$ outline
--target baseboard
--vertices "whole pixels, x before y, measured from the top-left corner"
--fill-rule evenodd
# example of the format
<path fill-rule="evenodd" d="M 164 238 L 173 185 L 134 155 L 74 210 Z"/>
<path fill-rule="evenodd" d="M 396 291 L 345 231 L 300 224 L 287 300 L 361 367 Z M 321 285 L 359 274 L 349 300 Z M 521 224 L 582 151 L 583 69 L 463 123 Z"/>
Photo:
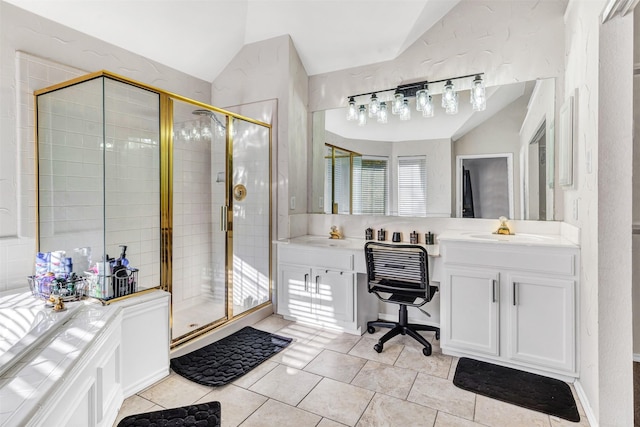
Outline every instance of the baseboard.
<path fill-rule="evenodd" d="M 640 362 L 640 354 L 634 353 L 633 356 L 633 361 L 636 362 Z"/>
<path fill-rule="evenodd" d="M 591 407 L 588 399 L 585 392 L 581 385 L 578 378 L 573 384 L 581 404 L 584 410 L 590 425 L 590 427 L 599 427 L 599 424 Z"/>
<path fill-rule="evenodd" d="M 137 393 L 154 384 L 164 378 L 168 376 L 170 373 L 168 366 L 150 374 L 136 382 L 123 389 L 123 398 L 125 399 Z"/>

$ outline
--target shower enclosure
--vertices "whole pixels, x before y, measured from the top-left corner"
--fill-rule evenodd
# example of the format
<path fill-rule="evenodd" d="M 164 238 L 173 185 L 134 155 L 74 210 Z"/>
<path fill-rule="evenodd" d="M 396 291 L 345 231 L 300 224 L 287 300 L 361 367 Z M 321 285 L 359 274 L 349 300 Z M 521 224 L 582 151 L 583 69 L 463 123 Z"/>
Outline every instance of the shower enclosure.
<path fill-rule="evenodd" d="M 270 242 L 271 206 L 271 129 L 270 125 L 103 71 L 36 91 L 38 174 L 38 252 L 63 251 L 74 258 L 74 272 L 82 276 L 106 258 L 115 256 L 127 245 L 127 262 L 138 270 L 138 292 L 159 287 L 172 293 L 172 346 L 177 345 L 271 302 Z M 106 304 L 117 299 L 117 294 L 102 298 Z M 110 283 L 104 272 L 103 283 Z"/>

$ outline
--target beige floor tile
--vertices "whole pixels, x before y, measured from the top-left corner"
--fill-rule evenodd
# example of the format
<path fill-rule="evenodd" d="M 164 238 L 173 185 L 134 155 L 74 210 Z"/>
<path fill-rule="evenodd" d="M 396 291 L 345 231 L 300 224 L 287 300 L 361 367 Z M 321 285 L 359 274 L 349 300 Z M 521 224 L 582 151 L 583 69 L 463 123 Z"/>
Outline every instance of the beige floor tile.
<path fill-rule="evenodd" d="M 299 342 L 295 342 L 291 344 L 284 350 L 275 355 L 269 359 L 270 361 L 284 364 L 297 369 L 302 369 L 318 355 L 322 352 L 322 348 L 310 345 L 307 343 Z"/>
<path fill-rule="evenodd" d="M 329 330 L 322 330 L 314 337 L 309 342 L 310 345 L 315 346 L 334 351 L 344 353 L 348 353 L 361 338 L 360 336 Z"/>
<path fill-rule="evenodd" d="M 246 421 L 241 424 L 242 427 L 265 427 L 269 426 L 286 427 L 315 427 L 319 422 L 322 417 L 271 399 L 270 399 L 250 416 Z"/>
<path fill-rule="evenodd" d="M 285 365 L 280 365 L 267 374 L 250 387 L 250 390 L 279 401 L 294 406 L 296 406 L 320 381 L 322 377 L 311 373 L 302 371 Z"/>
<path fill-rule="evenodd" d="M 475 421 L 488 426 L 495 427 L 511 427 L 515 426 L 524 427 L 550 427 L 550 420 L 548 415 L 540 412 L 534 411 L 480 395 L 478 395 L 476 401 Z"/>
<path fill-rule="evenodd" d="M 449 380 L 429 375 L 423 373 L 419 373 L 409 394 L 407 400 L 426 406 L 471 420 L 473 419 L 476 394 L 461 389 L 455 386 Z"/>
<path fill-rule="evenodd" d="M 131 415 L 162 410 L 163 408 L 156 404 L 137 395 L 134 395 L 124 400 L 117 417 L 113 425 L 116 426 L 124 418 Z"/>
<path fill-rule="evenodd" d="M 188 380 L 172 372 L 168 377 L 148 388 L 138 395 L 157 404 L 165 408 L 171 408 L 189 405 L 197 401 L 213 389 L 210 387 L 204 386 Z"/>
<path fill-rule="evenodd" d="M 580 421 L 578 423 L 559 418 L 554 416 L 550 416 L 550 422 L 552 427 L 590 427 L 590 424 L 586 416 L 587 415 L 580 414 Z"/>
<path fill-rule="evenodd" d="M 315 374 L 334 379 L 339 381 L 348 383 L 352 381 L 368 360 L 357 357 L 324 349 L 317 357 L 306 366 L 304 370 Z"/>
<path fill-rule="evenodd" d="M 318 327 L 304 324 L 300 323 L 291 323 L 276 331 L 275 334 L 286 337 L 293 338 L 295 342 L 302 342 L 306 343 L 315 337 L 319 333 L 323 330 Z"/>
<path fill-rule="evenodd" d="M 452 415 L 442 411 L 439 411 L 437 415 L 436 420 L 434 427 L 481 427 L 484 425 Z"/>
<path fill-rule="evenodd" d="M 432 426 L 436 417 L 436 411 L 432 409 L 414 403 L 377 393 L 372 400 L 357 424 L 358 427 L 373 427 L 384 426 L 388 427 L 423 426 Z"/>
<path fill-rule="evenodd" d="M 321 422 L 319 423 L 317 427 L 344 427 L 345 425 L 329 419 L 327 418 L 322 418 Z"/>
<path fill-rule="evenodd" d="M 254 328 L 268 332 L 274 333 L 276 331 L 294 323 L 294 322 L 284 319 L 278 315 L 272 315 L 251 326 Z"/>
<path fill-rule="evenodd" d="M 374 393 L 371 391 L 330 379 L 324 378 L 297 407 L 350 426 L 354 426 L 368 405 Z"/>
<path fill-rule="evenodd" d="M 395 363 L 395 366 L 413 369 L 417 371 L 442 378 L 447 378 L 450 369 L 452 358 L 452 356 L 444 355 L 440 352 L 434 352 L 429 356 L 425 356 L 422 352 L 422 347 L 405 346 Z"/>
<path fill-rule="evenodd" d="M 369 360 L 351 383 L 352 384 L 373 391 L 396 397 L 402 399 L 406 399 L 417 375 L 417 371 L 384 364 Z"/>
<path fill-rule="evenodd" d="M 363 338 L 350 350 L 348 354 L 391 365 L 393 365 L 397 359 L 404 346 L 393 339 L 384 344 L 383 352 L 379 353 L 376 352 L 373 347 L 377 343 L 377 339 L 371 338 L 368 336 L 363 336 Z"/>
<path fill-rule="evenodd" d="M 233 380 L 233 384 L 243 388 L 248 388 L 269 372 L 278 366 L 278 363 L 267 360 L 256 367 L 246 374 L 234 381 Z"/>
<path fill-rule="evenodd" d="M 236 427 L 268 400 L 265 396 L 252 392 L 231 384 L 215 388 L 196 403 L 219 401 L 221 404 L 222 427 Z"/>

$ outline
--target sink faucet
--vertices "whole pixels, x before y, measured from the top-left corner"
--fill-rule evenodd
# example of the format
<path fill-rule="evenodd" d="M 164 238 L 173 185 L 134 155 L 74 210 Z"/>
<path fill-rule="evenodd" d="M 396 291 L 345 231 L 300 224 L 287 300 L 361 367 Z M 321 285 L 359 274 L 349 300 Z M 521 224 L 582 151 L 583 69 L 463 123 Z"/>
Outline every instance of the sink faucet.
<path fill-rule="evenodd" d="M 337 226 L 332 226 L 331 228 L 330 235 L 330 239 L 341 239 L 342 237 L 342 236 Z"/>
<path fill-rule="evenodd" d="M 513 234 L 509 228 L 507 224 L 507 218 L 503 216 L 499 217 L 500 224 L 499 228 L 493 233 L 496 234 L 511 235 Z"/>

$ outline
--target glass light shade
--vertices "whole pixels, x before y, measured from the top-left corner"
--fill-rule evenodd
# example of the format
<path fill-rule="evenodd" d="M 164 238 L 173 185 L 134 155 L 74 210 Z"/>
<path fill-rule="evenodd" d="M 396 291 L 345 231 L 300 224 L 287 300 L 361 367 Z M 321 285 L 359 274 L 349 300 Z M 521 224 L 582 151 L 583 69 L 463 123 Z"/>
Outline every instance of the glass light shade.
<path fill-rule="evenodd" d="M 453 83 L 452 84 L 451 80 L 447 80 L 446 85 L 445 83 L 444 90 L 442 96 L 442 107 L 446 109 L 448 104 L 452 103 L 455 98 L 457 103 L 457 98 Z"/>
<path fill-rule="evenodd" d="M 482 78 L 478 74 L 475 78 L 472 84 L 470 101 L 472 105 L 473 111 L 484 111 L 486 108 L 486 95 L 484 82 Z"/>
<path fill-rule="evenodd" d="M 366 125 L 367 121 L 367 111 L 366 106 L 362 105 L 359 107 L 358 114 L 358 126 L 362 126 Z"/>
<path fill-rule="evenodd" d="M 356 120 L 358 116 L 358 109 L 357 109 L 354 97 L 350 97 L 347 110 L 347 120 L 350 121 Z"/>
<path fill-rule="evenodd" d="M 401 110 L 403 106 L 404 99 L 404 95 L 401 93 L 396 92 L 394 95 L 394 99 L 392 105 L 392 114 L 396 115 L 400 114 Z"/>
<path fill-rule="evenodd" d="M 386 102 L 380 102 L 380 107 L 377 118 L 377 122 L 384 124 L 388 122 L 388 111 L 387 107 Z"/>
<path fill-rule="evenodd" d="M 458 112 L 458 94 L 454 92 L 452 99 L 448 101 L 446 106 L 444 111 L 448 114 L 457 114 Z"/>
<path fill-rule="evenodd" d="M 378 114 L 380 109 L 380 102 L 376 95 L 377 94 L 372 94 L 370 99 L 369 108 L 369 117 L 374 118 L 372 117 L 377 117 Z"/>
<path fill-rule="evenodd" d="M 423 111 L 423 109 L 428 100 L 429 95 L 427 87 L 425 85 L 425 88 L 417 91 L 416 94 L 416 110 L 419 111 Z"/>
<path fill-rule="evenodd" d="M 422 109 L 422 113 L 423 117 L 433 117 L 434 115 L 434 109 L 432 97 L 431 95 L 428 95 L 427 100 Z"/>
<path fill-rule="evenodd" d="M 411 111 L 409 105 L 407 97 L 403 100 L 403 104 L 401 108 L 399 116 L 400 116 L 400 120 L 401 120 L 405 121 L 410 119 L 411 115 Z"/>

